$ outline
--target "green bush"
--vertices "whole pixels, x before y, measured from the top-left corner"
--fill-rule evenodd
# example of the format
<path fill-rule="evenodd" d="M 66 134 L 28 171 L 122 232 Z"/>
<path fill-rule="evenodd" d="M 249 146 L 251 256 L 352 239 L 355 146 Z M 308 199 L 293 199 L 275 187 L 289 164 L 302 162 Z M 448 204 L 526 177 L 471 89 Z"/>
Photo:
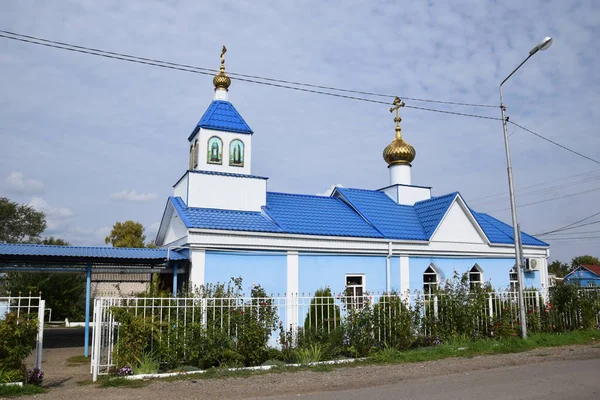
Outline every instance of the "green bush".
<path fill-rule="evenodd" d="M 374 308 L 374 332 L 380 348 L 388 347 L 400 350 L 410 348 L 414 340 L 414 330 L 415 314 L 402 300 L 396 293 L 391 293 L 390 295 L 382 296 Z"/>
<path fill-rule="evenodd" d="M 310 303 L 309 310 L 303 325 L 305 331 L 313 330 L 318 331 L 324 330 L 324 331 L 329 332 L 335 329 L 339 326 L 341 321 L 340 316 L 340 308 L 336 305 L 330 288 L 321 288 L 316 291 Z"/>
<path fill-rule="evenodd" d="M 38 329 L 38 322 L 37 318 L 30 314 L 22 314 L 18 315 L 13 312 L 6 314 L 3 320 L 0 320 L 0 370 L 7 372 L 12 371 L 20 371 L 27 372 L 23 362 L 28 355 L 35 349 Z"/>

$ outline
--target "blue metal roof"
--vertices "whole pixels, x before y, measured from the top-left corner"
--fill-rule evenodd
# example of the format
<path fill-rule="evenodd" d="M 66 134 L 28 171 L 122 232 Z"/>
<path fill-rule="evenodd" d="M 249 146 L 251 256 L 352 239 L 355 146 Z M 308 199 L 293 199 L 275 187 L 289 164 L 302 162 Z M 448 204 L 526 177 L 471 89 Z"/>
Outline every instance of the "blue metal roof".
<path fill-rule="evenodd" d="M 34 257 L 43 257 L 73 259 L 91 259 L 92 261 L 96 259 L 108 262 L 107 260 L 134 260 L 163 261 L 167 259 L 167 249 L 163 248 L 126 248 L 91 246 L 61 246 L 34 244 L 12 244 L 0 243 L 0 261 L 4 258 L 10 258 L 15 256 Z M 172 260 L 180 260 L 187 259 L 187 257 L 175 251 L 169 251 L 169 258 Z"/>
<path fill-rule="evenodd" d="M 169 199 L 175 208 L 187 228 L 207 229 L 230 230 L 260 232 L 281 232 L 281 229 L 267 217 L 260 212 L 244 211 L 228 210 L 209 208 L 203 208 L 187 207 L 180 197 L 170 197 Z"/>
<path fill-rule="evenodd" d="M 415 203 L 415 206 L 399 205 L 383 192 L 372 190 L 337 188 L 331 197 L 267 192 L 267 203 L 262 212 L 239 211 L 201 208 L 188 208 L 180 197 L 170 198 L 182 220 L 188 228 L 196 228 L 332 236 L 340 236 L 407 240 L 428 241 L 456 197 L 461 195 L 456 192 Z M 488 215 L 470 210 L 490 242 L 494 244 L 513 244 L 512 227 Z M 523 245 L 548 247 L 548 244 L 522 232 Z"/>
<path fill-rule="evenodd" d="M 419 219 L 414 207 L 405 205 L 399 205 L 383 192 L 370 190 L 342 188 L 336 188 L 336 191 L 356 210 L 380 232 L 388 239 L 417 240 L 429 240 Z"/>
<path fill-rule="evenodd" d="M 458 193 L 454 192 L 443 196 L 433 197 L 427 200 L 416 202 L 414 205 L 415 210 L 422 224 L 428 239 L 431 237 Z"/>
<path fill-rule="evenodd" d="M 208 129 L 246 134 L 253 134 L 252 130 L 235 108 L 229 101 L 218 100 L 214 100 L 210 105 L 198 123 L 196 128 L 189 137 L 188 140 L 191 140 L 199 128 L 203 128 Z"/>
<path fill-rule="evenodd" d="M 339 236 L 383 238 L 383 234 L 373 227 L 357 214 L 346 204 L 341 199 L 330 197 L 267 192 L 267 205 L 264 210 L 282 229 L 286 233 L 332 236 Z"/>
<path fill-rule="evenodd" d="M 485 213 L 479 213 L 472 210 L 471 211 L 473 215 L 485 233 L 491 243 L 498 244 L 514 244 L 514 237 L 513 228 L 509 225 Z M 533 237 L 521 231 L 521 239 L 523 245 L 534 246 L 550 246 L 547 243 Z"/>

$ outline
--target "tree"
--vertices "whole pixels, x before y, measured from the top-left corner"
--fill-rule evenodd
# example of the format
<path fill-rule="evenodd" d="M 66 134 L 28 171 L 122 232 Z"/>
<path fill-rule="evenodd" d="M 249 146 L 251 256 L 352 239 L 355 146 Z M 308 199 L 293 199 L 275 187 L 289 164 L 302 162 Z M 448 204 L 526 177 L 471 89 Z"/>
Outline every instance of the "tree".
<path fill-rule="evenodd" d="M 54 236 L 50 236 L 50 237 L 45 238 L 42 240 L 42 244 L 47 245 L 67 246 L 71 245 L 70 244 L 62 239 L 53 237 Z"/>
<path fill-rule="evenodd" d="M 22 205 L 11 201 L 7 198 L 1 196 L 0 201 L 0 243 L 39 243 L 41 233 L 45 230 L 46 226 L 45 216 L 43 212 L 36 211 L 34 208 L 28 205 Z"/>
<path fill-rule="evenodd" d="M 600 260 L 596 257 L 595 257 L 588 255 L 584 255 L 582 256 L 574 257 L 571 262 L 571 268 L 574 269 L 582 265 L 600 265 Z"/>
<path fill-rule="evenodd" d="M 548 272 L 552 274 L 554 274 L 558 277 L 561 278 L 565 276 L 571 271 L 571 267 L 567 263 L 563 263 L 557 260 L 555 260 L 549 265 L 548 266 Z"/>
<path fill-rule="evenodd" d="M 124 222 L 116 222 L 113 227 L 110 235 L 105 238 L 105 243 L 110 243 L 114 247 L 120 247 L 141 248 L 145 247 L 145 241 L 146 237 L 144 234 L 144 226 L 138 222 L 129 220 Z"/>

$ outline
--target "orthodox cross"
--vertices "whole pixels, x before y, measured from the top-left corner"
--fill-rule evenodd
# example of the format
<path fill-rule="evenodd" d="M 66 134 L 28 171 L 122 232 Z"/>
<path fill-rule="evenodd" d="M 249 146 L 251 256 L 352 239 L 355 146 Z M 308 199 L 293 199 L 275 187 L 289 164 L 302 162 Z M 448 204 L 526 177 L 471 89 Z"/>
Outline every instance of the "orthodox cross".
<path fill-rule="evenodd" d="M 401 119 L 399 115 L 399 108 L 405 106 L 405 102 L 403 102 L 400 98 L 396 96 L 393 102 L 394 107 L 390 107 L 390 112 L 396 111 L 396 115 L 394 119 L 397 128 L 400 127 L 400 123 Z"/>
<path fill-rule="evenodd" d="M 225 60 L 224 56 L 227 51 L 227 48 L 223 44 L 221 55 L 220 54 L 221 60 L 221 65 L 224 65 L 225 61 Z"/>

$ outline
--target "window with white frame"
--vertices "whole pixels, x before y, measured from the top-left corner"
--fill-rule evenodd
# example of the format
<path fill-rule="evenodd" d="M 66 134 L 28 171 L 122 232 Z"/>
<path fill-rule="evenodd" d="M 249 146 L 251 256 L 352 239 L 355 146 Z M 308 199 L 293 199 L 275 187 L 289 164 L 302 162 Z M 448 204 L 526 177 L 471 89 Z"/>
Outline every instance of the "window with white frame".
<path fill-rule="evenodd" d="M 518 289 L 518 276 L 516 266 L 514 266 L 509 272 L 510 291 L 517 291 Z"/>
<path fill-rule="evenodd" d="M 439 283 L 439 274 L 434 265 L 435 264 L 430 264 L 423 274 L 423 285 L 424 293 L 430 293 L 434 292 L 437 288 Z"/>
<path fill-rule="evenodd" d="M 470 288 L 473 289 L 473 288 L 481 286 L 483 281 L 483 274 L 482 270 L 477 263 L 470 269 L 469 274 L 469 280 Z"/>
<path fill-rule="evenodd" d="M 349 308 L 355 308 L 353 307 L 361 308 L 363 304 L 365 288 L 365 278 L 364 274 L 347 274 L 345 278 L 346 282 L 346 296 Z"/>

